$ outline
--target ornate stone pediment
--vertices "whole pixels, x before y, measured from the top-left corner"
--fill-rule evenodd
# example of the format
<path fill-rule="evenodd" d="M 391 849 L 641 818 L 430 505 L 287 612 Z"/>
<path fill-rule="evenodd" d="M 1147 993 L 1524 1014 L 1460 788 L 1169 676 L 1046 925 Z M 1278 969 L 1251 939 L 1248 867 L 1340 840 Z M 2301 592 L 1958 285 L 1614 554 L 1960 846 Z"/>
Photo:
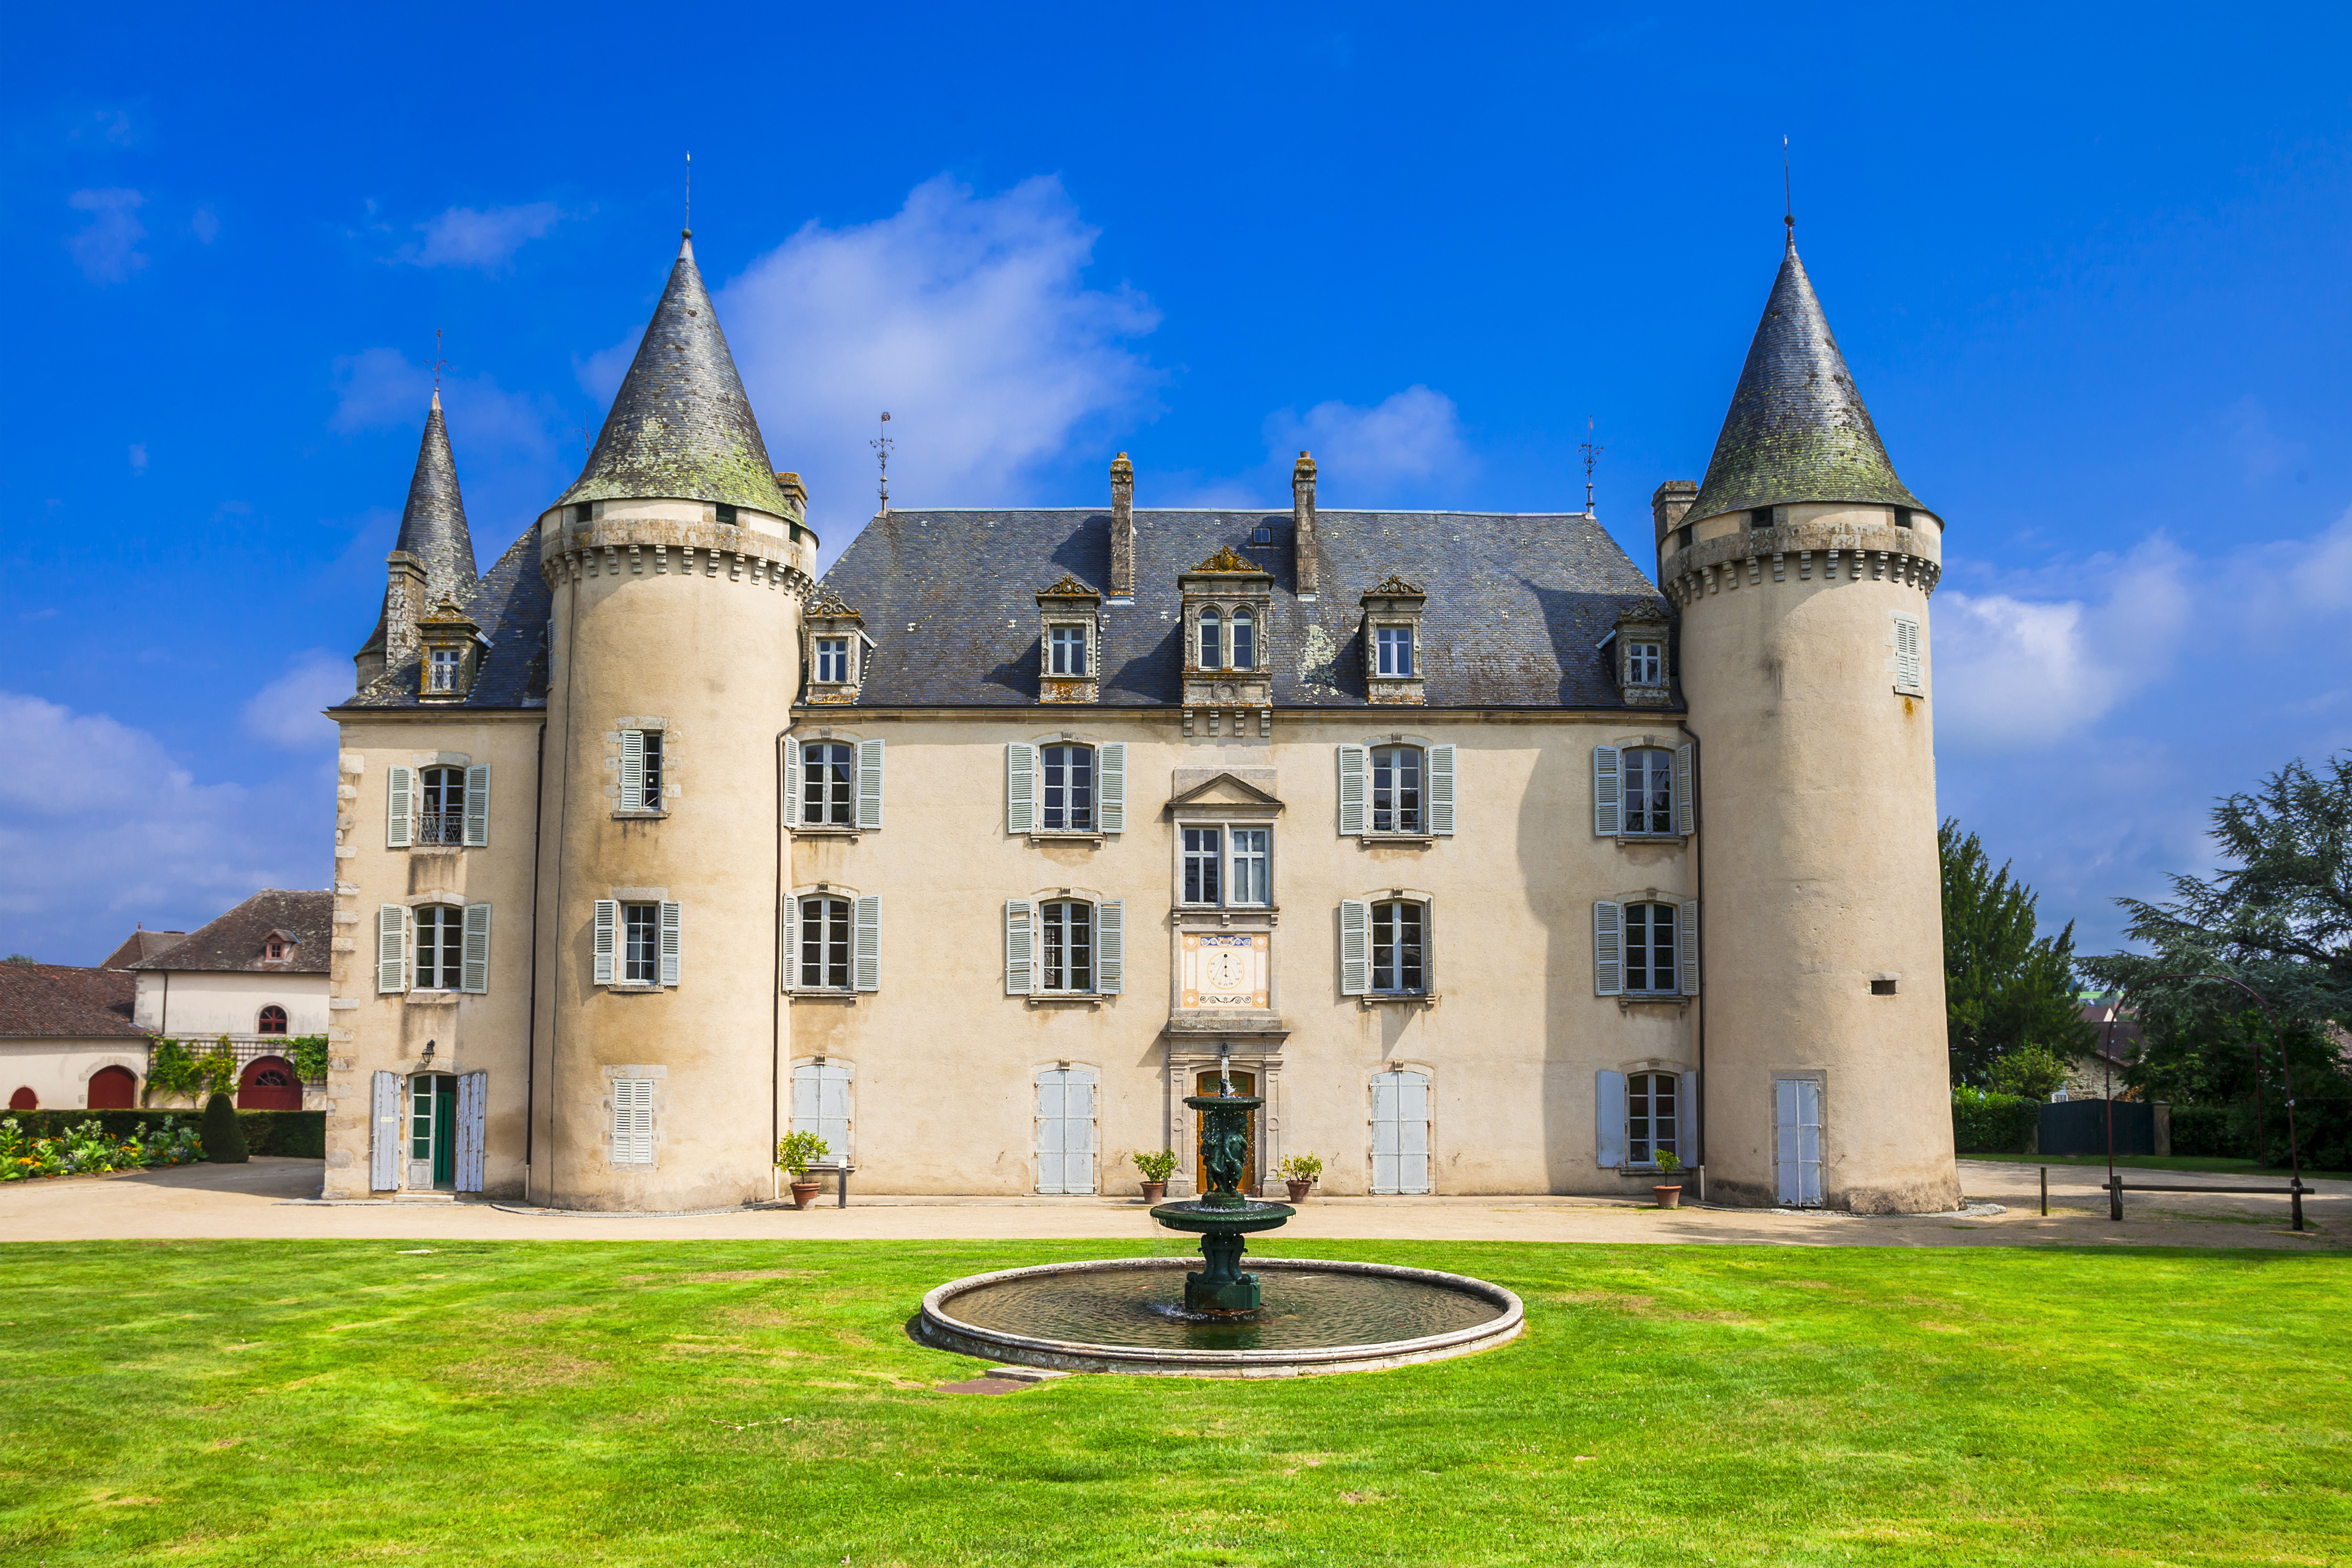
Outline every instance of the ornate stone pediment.
<path fill-rule="evenodd" d="M 1242 556 L 1230 545 L 1225 545 L 1194 570 L 1200 573 L 1270 575 L 1255 563 Z"/>
<path fill-rule="evenodd" d="M 1364 597 L 1369 598 L 1425 597 L 1424 591 L 1419 586 L 1410 583 L 1395 573 L 1391 573 L 1383 580 L 1368 591 Z"/>
<path fill-rule="evenodd" d="M 1100 597 L 1097 591 L 1066 571 L 1056 582 L 1039 591 L 1037 597 L 1041 599 L 1055 598 L 1091 599 Z"/>

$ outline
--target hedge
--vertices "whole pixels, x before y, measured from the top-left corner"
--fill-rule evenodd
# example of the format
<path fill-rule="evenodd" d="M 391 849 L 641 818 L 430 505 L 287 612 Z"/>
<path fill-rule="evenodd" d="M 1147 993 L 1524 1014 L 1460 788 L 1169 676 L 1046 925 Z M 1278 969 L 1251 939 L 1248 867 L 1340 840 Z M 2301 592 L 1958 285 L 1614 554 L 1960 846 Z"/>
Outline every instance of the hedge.
<path fill-rule="evenodd" d="M 237 1111 L 237 1121 L 251 1154 L 323 1159 L 325 1111 Z M 57 1137 L 93 1119 L 108 1135 L 122 1137 L 161 1124 L 166 1116 L 177 1117 L 182 1124 L 195 1128 L 201 1124 L 201 1110 L 80 1110 L 7 1111 L 27 1138 Z"/>
<path fill-rule="evenodd" d="M 2035 1099 L 1969 1091 L 1955 1093 L 1952 1106 L 1955 1145 L 1957 1152 L 2017 1154 L 2034 1152 L 2042 1103 Z"/>

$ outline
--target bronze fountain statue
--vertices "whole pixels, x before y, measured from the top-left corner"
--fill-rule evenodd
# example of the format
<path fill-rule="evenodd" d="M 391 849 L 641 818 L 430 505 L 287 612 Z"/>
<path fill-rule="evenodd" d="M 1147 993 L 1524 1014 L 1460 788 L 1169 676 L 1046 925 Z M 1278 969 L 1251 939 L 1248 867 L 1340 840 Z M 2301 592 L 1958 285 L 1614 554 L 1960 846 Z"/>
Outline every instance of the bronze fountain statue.
<path fill-rule="evenodd" d="M 1187 1096 L 1183 1103 L 1203 1113 L 1202 1161 L 1206 1189 L 1195 1199 L 1160 1205 L 1150 1210 L 1156 1220 L 1170 1228 L 1200 1233 L 1204 1269 L 1186 1275 L 1185 1307 L 1187 1312 L 1229 1316 L 1255 1312 L 1262 1305 L 1258 1276 L 1240 1271 L 1244 1234 L 1278 1228 L 1297 1212 L 1292 1207 L 1253 1200 L 1241 1190 L 1247 1175 L 1250 1114 L 1265 1103 L 1261 1096 L 1234 1094 L 1228 1061 L 1221 1068 L 1219 1095 Z"/>

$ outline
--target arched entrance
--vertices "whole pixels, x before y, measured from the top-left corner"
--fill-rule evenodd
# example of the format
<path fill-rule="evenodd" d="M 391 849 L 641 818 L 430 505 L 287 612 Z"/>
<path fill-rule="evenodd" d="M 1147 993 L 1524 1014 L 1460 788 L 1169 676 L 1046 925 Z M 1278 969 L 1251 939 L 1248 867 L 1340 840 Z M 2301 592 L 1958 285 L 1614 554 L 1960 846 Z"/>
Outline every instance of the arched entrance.
<path fill-rule="evenodd" d="M 89 1079 L 86 1103 L 89 1109 L 128 1109 L 136 1106 L 137 1079 L 131 1070 L 120 1066 L 109 1066 L 100 1070 Z"/>
<path fill-rule="evenodd" d="M 12 1094 L 9 1103 L 10 1111 L 31 1111 L 38 1108 L 37 1094 L 28 1086 L 20 1086 Z"/>
<path fill-rule="evenodd" d="M 282 1058 L 264 1055 L 247 1065 L 241 1075 L 236 1103 L 238 1110 L 301 1110 L 301 1091 L 291 1064 Z"/>

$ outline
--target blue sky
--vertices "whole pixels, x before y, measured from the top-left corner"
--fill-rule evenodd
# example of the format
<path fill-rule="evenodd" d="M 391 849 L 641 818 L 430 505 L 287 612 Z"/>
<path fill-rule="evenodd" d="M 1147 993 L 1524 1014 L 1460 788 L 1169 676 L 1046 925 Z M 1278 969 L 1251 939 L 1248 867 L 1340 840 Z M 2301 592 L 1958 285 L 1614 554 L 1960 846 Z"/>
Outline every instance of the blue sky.
<path fill-rule="evenodd" d="M 0 709 L 16 753 L 0 786 L 0 949 L 91 963 L 132 925 L 198 923 L 258 885 L 323 885 L 329 872 L 333 701 L 372 623 L 443 329 L 446 403 L 478 553 L 487 565 L 573 474 L 675 251 L 682 155 L 694 152 L 696 243 L 778 465 L 807 474 L 830 555 L 872 510 L 871 418 L 892 410 L 898 504 L 1080 504 L 1102 498 L 1112 452 L 1135 455 L 1139 503 L 1287 502 L 1286 454 L 1316 450 L 1326 504 L 1539 510 L 1580 506 L 1585 420 L 1596 421 L 1601 516 L 1646 564 L 1650 489 L 1701 472 L 1779 256 L 1781 136 L 1792 141 L 1800 246 L 1902 476 L 1950 525 L 1935 606 L 1941 798 L 2098 950 L 2117 940 L 2113 899 L 2206 864 L 2209 801 L 2287 760 L 2352 747 L 2352 199 L 2351 29 L 2336 8 L 2038 7 L 751 7 L 669 13 L 579 5 L 467 11 L 19 7 L 10 19 L 0 266 L 14 308 L 4 399 L 14 495 L 0 559 Z"/>

